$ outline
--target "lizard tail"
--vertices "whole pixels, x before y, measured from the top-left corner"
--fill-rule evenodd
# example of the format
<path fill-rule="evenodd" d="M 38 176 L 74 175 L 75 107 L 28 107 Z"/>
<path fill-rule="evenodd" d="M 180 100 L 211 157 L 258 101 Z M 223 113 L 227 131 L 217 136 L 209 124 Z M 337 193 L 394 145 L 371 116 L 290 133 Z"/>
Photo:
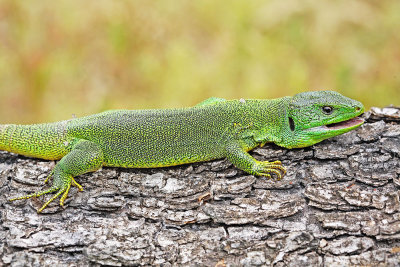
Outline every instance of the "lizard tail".
<path fill-rule="evenodd" d="M 7 144 L 6 140 L 4 139 L 6 138 L 5 135 L 5 131 L 8 126 L 9 125 L 0 124 L 0 150 L 6 150 Z"/>
<path fill-rule="evenodd" d="M 61 158 L 68 153 L 70 147 L 67 141 L 66 134 L 63 129 L 65 129 L 65 125 L 61 123 L 34 124 L 30 125 L 22 125 L 10 124 L 0 125 L 0 150 L 8 151 L 30 157 L 41 158 L 51 160 L 56 160 Z"/>

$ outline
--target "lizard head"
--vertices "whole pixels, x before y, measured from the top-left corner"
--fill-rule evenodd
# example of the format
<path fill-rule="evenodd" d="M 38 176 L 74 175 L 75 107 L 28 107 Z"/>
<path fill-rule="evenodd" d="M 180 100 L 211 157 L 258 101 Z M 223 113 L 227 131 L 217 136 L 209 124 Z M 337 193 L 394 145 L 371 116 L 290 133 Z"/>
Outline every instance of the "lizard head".
<path fill-rule="evenodd" d="M 352 130 L 360 126 L 364 123 L 364 119 L 357 117 L 364 112 L 364 107 L 362 103 L 344 96 L 336 92 L 330 91 L 319 91 L 317 92 L 306 92 L 297 94 L 289 100 L 286 112 L 285 122 L 282 131 L 282 138 L 281 142 L 277 142 L 278 145 L 288 148 L 297 148 L 309 146 L 328 138 L 342 134 Z"/>

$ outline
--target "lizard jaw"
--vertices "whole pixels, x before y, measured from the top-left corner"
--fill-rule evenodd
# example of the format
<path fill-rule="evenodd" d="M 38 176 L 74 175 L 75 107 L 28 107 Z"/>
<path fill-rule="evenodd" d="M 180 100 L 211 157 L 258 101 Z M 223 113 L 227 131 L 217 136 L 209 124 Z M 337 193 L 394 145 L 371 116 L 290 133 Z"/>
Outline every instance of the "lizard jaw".
<path fill-rule="evenodd" d="M 324 126 L 321 126 L 327 130 L 337 130 L 349 128 L 357 127 L 364 123 L 365 121 L 364 119 L 359 117 L 356 117 L 351 119 L 336 123 L 329 124 Z"/>
<path fill-rule="evenodd" d="M 306 131 L 311 132 L 318 132 L 329 133 L 333 134 L 332 136 L 347 132 L 358 127 L 362 125 L 365 121 L 363 118 L 357 117 L 355 117 L 350 119 L 339 122 L 328 124 L 327 125 L 319 126 L 307 129 Z"/>

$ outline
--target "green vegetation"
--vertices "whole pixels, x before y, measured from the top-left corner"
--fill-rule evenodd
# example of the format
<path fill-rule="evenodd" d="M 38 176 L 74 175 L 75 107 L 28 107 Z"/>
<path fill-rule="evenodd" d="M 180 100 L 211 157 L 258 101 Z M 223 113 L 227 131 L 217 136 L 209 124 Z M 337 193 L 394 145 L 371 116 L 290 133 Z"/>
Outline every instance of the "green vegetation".
<path fill-rule="evenodd" d="M 72 113 L 80 116 L 114 108 L 153 108 L 191 106 L 211 96 L 230 98 L 273 98 L 308 90 L 333 89 L 349 97 L 362 101 L 366 107 L 400 103 L 400 0 L 310 1 L 287 0 L 221 1 L 210 0 L 194 1 L 173 0 L 159 1 L 90 1 L 62 0 L 56 1 L 2 0 L 0 7 L 0 123 L 17 122 L 21 123 L 51 121 L 70 118 Z"/>

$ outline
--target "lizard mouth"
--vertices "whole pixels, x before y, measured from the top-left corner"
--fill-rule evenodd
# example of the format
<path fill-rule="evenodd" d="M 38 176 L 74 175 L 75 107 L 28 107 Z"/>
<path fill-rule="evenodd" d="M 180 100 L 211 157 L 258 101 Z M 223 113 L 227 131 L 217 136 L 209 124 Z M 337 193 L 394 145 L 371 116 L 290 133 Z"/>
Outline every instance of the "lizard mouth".
<path fill-rule="evenodd" d="M 356 117 L 351 119 L 336 123 L 325 125 L 325 128 L 331 130 L 337 130 L 349 128 L 358 126 L 364 123 L 365 120 L 364 119 L 359 117 Z"/>

